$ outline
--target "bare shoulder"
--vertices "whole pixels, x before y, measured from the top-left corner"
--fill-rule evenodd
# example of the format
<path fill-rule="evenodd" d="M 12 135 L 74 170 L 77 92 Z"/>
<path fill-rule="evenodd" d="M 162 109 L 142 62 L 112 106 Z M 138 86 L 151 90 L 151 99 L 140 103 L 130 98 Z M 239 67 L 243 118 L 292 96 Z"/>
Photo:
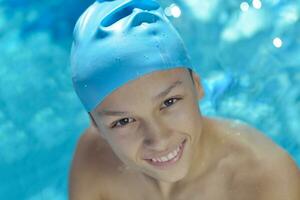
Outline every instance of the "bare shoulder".
<path fill-rule="evenodd" d="M 275 160 L 290 157 L 286 151 L 281 147 L 275 143 L 272 139 L 262 132 L 255 128 L 239 120 L 232 120 L 219 118 L 215 118 L 215 122 L 219 124 L 219 132 L 230 142 L 234 145 L 235 144 L 238 146 L 246 148 L 256 156 L 257 156 L 257 159 L 264 159 L 268 158 L 268 160 L 274 159 Z"/>
<path fill-rule="evenodd" d="M 108 144 L 101 138 L 100 133 L 96 132 L 95 129 L 89 128 L 83 133 L 78 142 L 75 153 L 73 159 L 69 177 L 69 195 L 71 200 L 80 200 L 84 199 L 97 200 L 101 199 L 102 191 L 105 191 L 107 185 L 106 181 L 109 175 L 114 174 L 114 170 L 118 167 L 119 161 L 115 157 L 113 153 L 108 146 Z"/>
<path fill-rule="evenodd" d="M 235 189 L 235 194 L 241 194 L 241 199 L 245 192 L 246 192 L 258 195 L 255 199 L 273 200 L 286 199 L 295 200 L 300 199 L 300 172 L 295 162 L 288 153 L 257 129 L 239 121 L 231 120 L 223 120 L 219 119 L 218 122 L 222 124 L 223 132 L 227 135 L 228 141 L 230 141 L 240 149 L 244 150 L 245 154 L 241 156 L 240 160 L 234 160 L 238 163 L 236 172 L 233 177 L 233 192 Z"/>

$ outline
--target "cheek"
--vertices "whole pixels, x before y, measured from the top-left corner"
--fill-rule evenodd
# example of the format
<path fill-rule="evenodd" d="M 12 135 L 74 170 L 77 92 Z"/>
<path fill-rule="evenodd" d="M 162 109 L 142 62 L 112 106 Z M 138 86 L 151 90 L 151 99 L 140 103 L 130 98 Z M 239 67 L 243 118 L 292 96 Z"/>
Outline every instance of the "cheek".
<path fill-rule="evenodd" d="M 139 141 L 132 135 L 130 134 L 126 134 L 122 133 L 124 134 L 116 134 L 109 139 L 112 147 L 117 154 L 124 157 L 130 157 L 135 156 L 139 145 Z"/>
<path fill-rule="evenodd" d="M 171 119 L 172 117 L 174 122 L 175 121 L 179 123 L 190 123 L 196 116 L 197 118 L 197 108 L 191 103 L 189 104 L 190 100 L 189 102 L 185 102 L 179 106 L 174 109 L 170 115 Z"/>
<path fill-rule="evenodd" d="M 198 109 L 195 105 L 186 103 L 186 104 L 180 106 L 172 111 L 167 118 L 168 126 L 181 132 L 186 133 L 192 134 L 193 132 L 197 131 L 197 130 L 199 126 L 199 114 L 197 109 Z"/>

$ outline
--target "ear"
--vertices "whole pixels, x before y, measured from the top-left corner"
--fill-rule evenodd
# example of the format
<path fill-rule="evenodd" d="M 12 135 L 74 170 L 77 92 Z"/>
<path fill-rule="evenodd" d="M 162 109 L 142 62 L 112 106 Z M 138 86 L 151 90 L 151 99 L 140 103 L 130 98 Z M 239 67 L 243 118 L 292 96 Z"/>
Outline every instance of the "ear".
<path fill-rule="evenodd" d="M 199 100 L 203 98 L 205 94 L 202 86 L 200 76 L 199 78 L 198 74 L 193 71 L 192 74 L 193 78 L 196 91 L 197 95 L 197 99 Z"/>

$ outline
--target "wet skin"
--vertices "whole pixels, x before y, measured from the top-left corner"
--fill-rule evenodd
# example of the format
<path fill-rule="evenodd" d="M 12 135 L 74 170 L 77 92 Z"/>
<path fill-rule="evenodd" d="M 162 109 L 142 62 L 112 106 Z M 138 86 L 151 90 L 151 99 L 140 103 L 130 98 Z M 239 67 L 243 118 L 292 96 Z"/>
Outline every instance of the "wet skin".
<path fill-rule="evenodd" d="M 110 94 L 91 114 L 94 121 L 81 137 L 77 146 L 72 165 L 70 176 L 70 200 L 89 199 L 116 200 L 120 199 L 143 200 L 151 199 L 164 200 L 197 199 L 212 200 L 216 199 L 241 200 L 253 199 L 270 200 L 285 199 L 300 200 L 300 173 L 294 162 L 287 153 L 255 129 L 237 121 L 202 116 L 198 103 L 204 95 L 199 76 L 193 74 L 194 83 L 187 70 L 182 68 L 156 72 L 142 77 L 127 84 Z M 182 147 L 180 154 L 172 164 L 162 164 L 152 163 L 151 158 L 161 158 L 178 148 L 178 146 Z M 122 111 L 123 113 L 110 112 L 112 111 Z M 184 147 L 180 144 L 184 141 Z"/>

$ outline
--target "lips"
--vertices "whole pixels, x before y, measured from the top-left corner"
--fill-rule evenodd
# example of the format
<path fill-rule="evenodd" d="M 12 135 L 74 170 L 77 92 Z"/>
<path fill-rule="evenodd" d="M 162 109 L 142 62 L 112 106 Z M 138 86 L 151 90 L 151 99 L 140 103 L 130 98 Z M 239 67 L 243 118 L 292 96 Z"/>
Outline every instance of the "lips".
<path fill-rule="evenodd" d="M 181 157 L 182 156 L 186 141 L 186 139 L 172 151 L 167 154 L 163 155 L 165 156 L 156 157 L 149 159 L 145 159 L 147 162 L 148 163 L 153 166 L 161 169 L 169 167 L 175 164 Z"/>

